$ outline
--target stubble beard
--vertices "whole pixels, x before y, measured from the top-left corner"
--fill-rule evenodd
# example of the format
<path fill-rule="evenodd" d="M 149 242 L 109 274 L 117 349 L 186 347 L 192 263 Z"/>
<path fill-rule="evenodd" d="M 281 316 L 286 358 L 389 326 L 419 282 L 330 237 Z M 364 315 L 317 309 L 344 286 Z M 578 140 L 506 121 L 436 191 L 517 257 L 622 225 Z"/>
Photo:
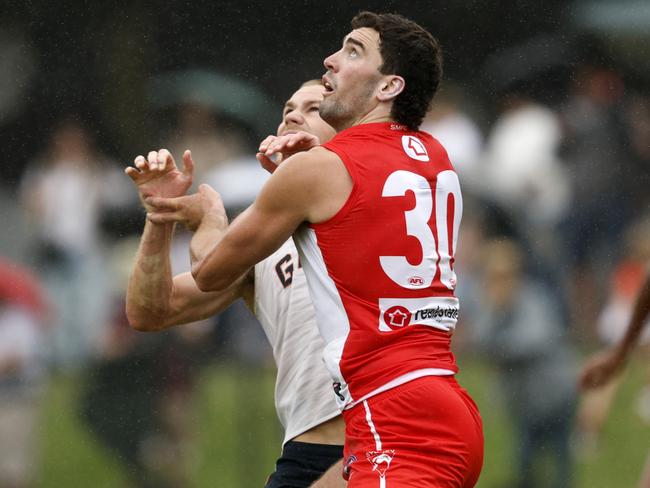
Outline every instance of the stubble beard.
<path fill-rule="evenodd" d="M 347 98 L 353 97 L 354 104 L 347 103 L 334 99 L 334 95 L 324 99 L 319 108 L 319 113 L 320 117 L 338 132 L 348 128 L 354 125 L 360 115 L 365 113 L 373 93 L 374 85 L 370 84 L 364 89 L 359 91 L 356 95 L 352 94 Z"/>
<path fill-rule="evenodd" d="M 345 105 L 338 101 L 325 99 L 321 103 L 319 107 L 319 114 L 321 118 L 338 132 L 347 127 L 351 117 L 350 110 Z"/>

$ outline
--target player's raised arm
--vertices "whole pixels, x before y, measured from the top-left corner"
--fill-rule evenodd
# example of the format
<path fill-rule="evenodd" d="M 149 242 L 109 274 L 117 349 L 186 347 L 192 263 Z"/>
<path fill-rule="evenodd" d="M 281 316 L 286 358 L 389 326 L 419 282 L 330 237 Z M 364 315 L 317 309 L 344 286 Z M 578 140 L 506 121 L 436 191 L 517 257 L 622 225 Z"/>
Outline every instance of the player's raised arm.
<path fill-rule="evenodd" d="M 352 181 L 339 157 L 323 148 L 317 147 L 308 152 L 295 155 L 282 164 L 265 185 L 255 202 L 236 219 L 226 230 L 216 206 L 209 210 L 197 228 L 192 244 L 192 274 L 200 289 L 206 291 L 222 290 L 227 288 L 255 264 L 269 255 L 285 242 L 302 222 L 321 222 L 331 218 L 342 206 L 352 190 Z M 149 203 L 158 210 L 148 218 L 158 223 L 175 221 L 194 222 L 185 216 L 179 206 L 189 206 L 191 201 L 178 199 L 173 203 L 165 199 L 153 199 Z"/>
<path fill-rule="evenodd" d="M 171 272 L 170 251 L 174 222 L 157 224 L 147 220 L 129 280 L 126 299 L 126 312 L 131 326 L 139 330 L 150 331 L 163 329 L 174 325 L 191 322 L 202 319 L 219 312 L 243 294 L 248 281 L 243 279 L 221 293 L 204 293 L 196 285 L 190 273 L 186 273 L 173 277 Z M 184 194 L 192 183 L 193 163 L 189 150 L 184 153 L 184 171 L 179 171 L 170 153 L 164 149 L 159 151 L 151 151 L 146 159 L 140 156 L 135 159 L 134 166 L 126 168 L 125 173 L 131 178 L 138 189 L 144 206 L 149 212 L 153 209 L 146 204 L 147 199 L 159 197 L 176 197 Z"/>
<path fill-rule="evenodd" d="M 322 148 L 316 148 L 311 151 L 295 155 L 280 166 L 273 174 L 254 203 L 232 223 L 220 242 L 210 251 L 203 255 L 195 256 L 192 273 L 201 290 L 218 290 L 226 287 L 246 270 L 269 255 L 288 239 L 302 222 L 322 222 L 332 217 L 341 207 L 349 195 L 352 187 L 352 181 L 343 164 L 337 156 Z"/>

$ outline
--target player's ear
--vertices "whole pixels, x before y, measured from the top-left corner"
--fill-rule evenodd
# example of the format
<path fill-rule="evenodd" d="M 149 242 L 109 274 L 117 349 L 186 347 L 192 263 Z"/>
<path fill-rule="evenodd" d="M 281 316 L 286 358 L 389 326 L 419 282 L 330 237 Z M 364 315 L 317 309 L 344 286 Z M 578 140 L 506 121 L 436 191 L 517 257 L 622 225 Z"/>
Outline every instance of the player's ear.
<path fill-rule="evenodd" d="M 405 80 L 401 76 L 395 75 L 392 75 L 385 77 L 380 86 L 378 97 L 380 101 L 390 101 L 396 97 L 404 90 L 405 86 Z"/>

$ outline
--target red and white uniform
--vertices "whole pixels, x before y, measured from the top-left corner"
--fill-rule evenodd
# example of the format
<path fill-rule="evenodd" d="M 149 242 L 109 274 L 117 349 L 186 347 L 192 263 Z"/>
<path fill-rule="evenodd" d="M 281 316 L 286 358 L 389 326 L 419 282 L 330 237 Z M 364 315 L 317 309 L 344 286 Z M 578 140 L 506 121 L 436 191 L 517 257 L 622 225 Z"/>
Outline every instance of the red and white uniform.
<path fill-rule="evenodd" d="M 346 456 L 349 462 L 350 486 L 385 486 L 392 478 L 401 486 L 472 486 L 482 465 L 482 432 L 477 408 L 452 377 L 458 370 L 449 344 L 458 314 L 458 301 L 455 295 L 454 255 L 462 212 L 462 200 L 458 178 L 443 147 L 428 133 L 410 131 L 396 123 L 369 123 L 344 130 L 323 146 L 340 156 L 353 181 L 353 190 L 341 210 L 328 222 L 302 226 L 294 236 L 307 278 L 320 332 L 325 342 L 324 361 L 334 379 L 335 391 L 346 419 Z M 440 472 L 439 465 L 454 465 L 449 473 Z"/>
<path fill-rule="evenodd" d="M 324 146 L 342 159 L 353 180 L 353 190 L 343 208 L 330 221 L 301 228 L 293 237 L 299 249 L 316 311 L 318 326 L 326 344 L 324 358 L 329 371 L 340 385 L 336 391 L 342 406 L 348 407 L 372 395 L 421 376 L 453 374 L 457 371 L 454 357 L 450 350 L 450 332 L 454 329 L 458 313 L 458 301 L 454 296 L 456 278 L 453 269 L 453 258 L 462 210 L 462 202 L 458 180 L 444 149 L 434 138 L 423 132 L 407 132 L 403 126 L 389 123 L 371 123 L 353 127 L 342 132 Z"/>

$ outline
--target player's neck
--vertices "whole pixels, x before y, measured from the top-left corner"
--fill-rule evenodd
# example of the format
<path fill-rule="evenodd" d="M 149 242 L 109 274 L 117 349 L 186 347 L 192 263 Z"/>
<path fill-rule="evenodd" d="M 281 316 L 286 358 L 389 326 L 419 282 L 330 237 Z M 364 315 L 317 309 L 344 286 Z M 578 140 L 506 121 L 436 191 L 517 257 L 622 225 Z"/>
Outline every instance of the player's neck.
<path fill-rule="evenodd" d="M 373 123 L 388 122 L 394 122 L 394 121 L 390 114 L 390 110 L 391 109 L 379 106 L 373 109 L 369 112 L 364 114 L 359 117 L 352 123 L 346 128 L 363 124 Z"/>

